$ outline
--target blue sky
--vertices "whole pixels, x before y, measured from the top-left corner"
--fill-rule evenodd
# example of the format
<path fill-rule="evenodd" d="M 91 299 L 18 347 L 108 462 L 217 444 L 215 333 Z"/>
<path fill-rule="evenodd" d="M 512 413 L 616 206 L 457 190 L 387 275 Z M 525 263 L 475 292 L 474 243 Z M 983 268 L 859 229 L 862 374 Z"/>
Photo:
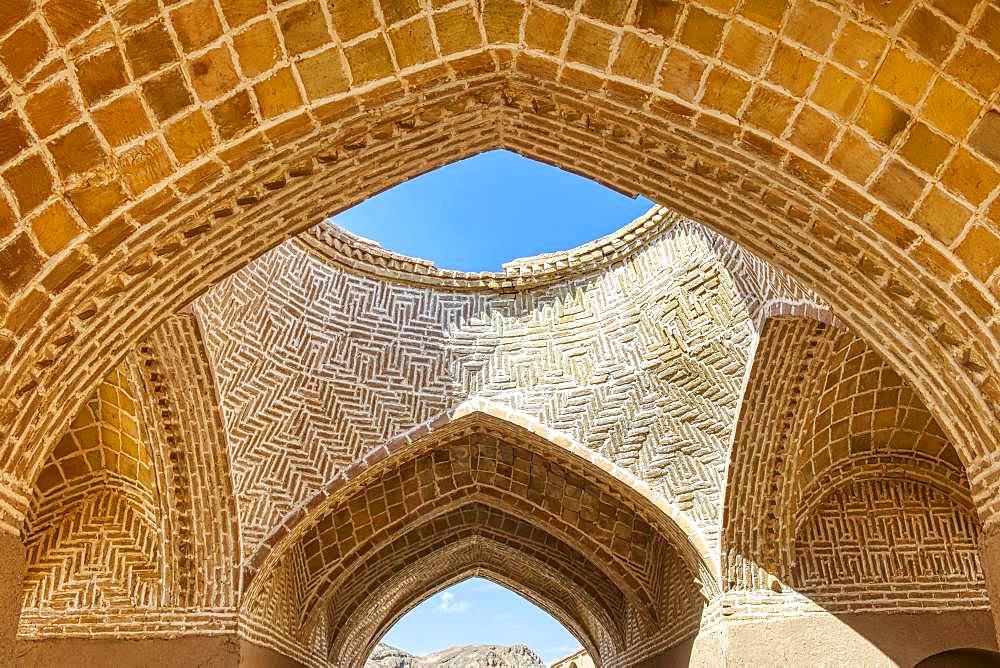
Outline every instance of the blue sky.
<path fill-rule="evenodd" d="M 631 199 L 590 180 L 506 151 L 494 150 L 445 166 L 388 190 L 332 218 L 335 223 L 375 241 L 389 250 L 434 261 L 437 267 L 469 271 L 499 271 L 502 263 L 520 257 L 568 249 L 615 231 L 648 210 L 653 204 L 643 197 Z"/>
<path fill-rule="evenodd" d="M 569 249 L 615 231 L 648 210 L 653 204 L 644 198 L 631 199 L 587 179 L 505 151 L 490 151 L 439 169 L 392 188 L 332 218 L 333 222 L 399 253 L 431 260 L 440 268 L 473 271 L 498 271 L 502 263 L 520 257 Z M 547 663 L 578 649 L 579 643 L 561 624 L 522 597 L 490 581 L 476 578 L 458 584 L 424 601 L 401 620 L 389 632 L 383 641 L 419 656 L 460 644 L 489 643 L 508 645 L 522 643 L 532 648 Z"/>
<path fill-rule="evenodd" d="M 474 643 L 508 645 L 525 644 L 538 654 L 544 662 L 549 663 L 579 648 L 581 644 L 560 623 L 530 602 L 502 586 L 483 578 L 469 578 L 425 600 L 406 615 L 388 632 L 382 641 L 416 655 L 422 655 L 457 645 Z"/>

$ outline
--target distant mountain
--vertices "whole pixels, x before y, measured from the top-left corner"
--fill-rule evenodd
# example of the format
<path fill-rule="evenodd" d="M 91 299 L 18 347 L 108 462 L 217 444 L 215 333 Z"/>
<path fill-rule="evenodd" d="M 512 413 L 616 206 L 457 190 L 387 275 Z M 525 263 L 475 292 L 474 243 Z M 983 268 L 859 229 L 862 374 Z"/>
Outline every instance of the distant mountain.
<path fill-rule="evenodd" d="M 452 648 L 421 657 L 417 657 L 388 645 L 378 644 L 366 663 L 364 668 L 430 668 L 435 667 L 458 668 L 545 668 L 545 665 L 536 654 L 524 645 L 516 645 L 508 647 L 493 645 L 466 645 Z"/>

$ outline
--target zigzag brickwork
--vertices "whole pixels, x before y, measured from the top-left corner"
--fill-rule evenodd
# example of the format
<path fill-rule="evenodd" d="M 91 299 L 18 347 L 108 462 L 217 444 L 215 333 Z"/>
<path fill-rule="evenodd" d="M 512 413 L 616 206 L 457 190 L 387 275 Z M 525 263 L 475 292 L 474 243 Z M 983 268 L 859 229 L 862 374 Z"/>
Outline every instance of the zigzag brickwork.
<path fill-rule="evenodd" d="M 429 590 L 470 572 L 491 572 L 562 617 L 604 666 L 629 666 L 663 654 L 749 652 L 735 629 L 868 612 L 893 629 L 901 620 L 962 619 L 945 637 L 956 642 L 983 618 L 1000 571 L 1000 10 L 994 0 L 406 0 L 333 3 L 322 0 L 6 0 L 0 4 L 0 541 L 1 608 L 21 605 L 20 642 L 72 637 L 116 641 L 215 635 L 238 648 L 246 641 L 310 665 L 357 663 L 383 627 Z M 572 251 L 515 261 L 496 274 L 462 274 L 389 253 L 323 223 L 327 216 L 430 169 L 494 148 L 506 148 L 668 205 L 609 237 Z M 527 468 L 506 471 L 482 450 L 530 449 Z M 596 505 L 555 500 L 553 491 L 599 484 Z M 0 616 L 0 663 L 9 660 L 17 615 Z M 447 500 L 433 518 L 409 515 L 433 487 Z M 424 468 L 388 488 L 372 476 L 419 461 Z M 549 579 L 519 578 L 501 563 L 545 563 Z M 779 631 L 763 645 L 810 663 Z M 368 620 L 350 614 L 374 596 L 388 607 Z M 425 581 L 399 574 L 411 556 L 429 567 Z M 454 459 L 420 449 L 458 437 Z M 456 436 L 470 413 L 493 430 Z M 329 511 L 349 499 L 349 536 Z"/>
<path fill-rule="evenodd" d="M 478 150 L 503 146 L 570 168 L 629 192 L 643 192 L 735 238 L 816 290 L 862 335 L 897 331 L 878 346 L 942 417 L 941 426 L 978 477 L 990 470 L 998 391 L 996 322 L 997 192 L 996 9 L 988 0 L 956 4 L 917 0 L 880 3 L 754 2 L 616 2 L 591 0 L 575 5 L 505 1 L 384 7 L 364 3 L 348 12 L 314 0 L 237 4 L 190 0 L 166 6 L 55 2 L 43 7 L 14 0 L 1 17 L 2 73 L 9 92 L 2 119 L 3 279 L 3 419 L 12 425 L 3 448 L 10 524 L 19 522 L 45 457 L 98 381 L 141 335 L 251 257 L 381 188 Z M 61 407 L 38 416 L 42 405 Z M 989 490 L 977 494 L 989 508 Z"/>
<path fill-rule="evenodd" d="M 477 276 L 465 290 L 387 282 L 334 267 L 293 244 L 285 245 L 222 283 L 197 303 L 215 370 L 234 453 L 234 474 L 242 515 L 244 553 L 249 553 L 274 524 L 370 449 L 474 396 L 505 404 L 571 436 L 647 482 L 685 512 L 710 535 L 717 531 L 720 478 L 752 331 L 751 319 L 764 296 L 795 289 L 762 272 L 732 244 L 686 223 L 677 223 L 661 210 L 636 223 L 634 249 L 621 263 L 578 278 L 513 293 L 488 291 Z M 521 266 L 508 266 L 509 281 L 520 277 Z"/>

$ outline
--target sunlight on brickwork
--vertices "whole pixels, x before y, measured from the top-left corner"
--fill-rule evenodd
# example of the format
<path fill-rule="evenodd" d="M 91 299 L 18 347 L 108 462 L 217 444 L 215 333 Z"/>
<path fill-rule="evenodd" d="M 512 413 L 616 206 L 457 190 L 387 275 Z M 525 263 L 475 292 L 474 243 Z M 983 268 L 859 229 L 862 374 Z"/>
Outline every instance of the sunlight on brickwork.
<path fill-rule="evenodd" d="M 172 664 L 357 666 L 388 624 L 429 592 L 478 570 L 506 580 L 572 628 L 601 666 L 790 662 L 808 666 L 834 655 L 853 665 L 909 665 L 954 648 L 996 649 L 992 608 L 1000 606 L 1000 11 L 993 0 L 416 0 L 333 2 L 322 0 L 6 0 L 0 6 L 0 564 L 0 663 L 61 666 L 95 655 L 122 666 L 151 651 Z M 430 169 L 497 147 L 508 149 L 664 204 L 618 232 L 573 250 L 511 262 L 502 273 L 464 274 L 384 251 L 324 222 L 327 216 Z"/>

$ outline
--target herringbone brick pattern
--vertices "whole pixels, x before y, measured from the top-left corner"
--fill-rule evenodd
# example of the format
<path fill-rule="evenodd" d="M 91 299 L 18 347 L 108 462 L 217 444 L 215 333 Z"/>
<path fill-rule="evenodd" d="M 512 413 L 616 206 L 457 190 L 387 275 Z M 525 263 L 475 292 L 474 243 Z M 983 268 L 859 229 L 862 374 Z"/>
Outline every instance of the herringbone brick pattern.
<path fill-rule="evenodd" d="M 0 119 L 6 151 L 0 152 L 0 304 L 2 310 L 0 419 L 10 426 L 0 454 L 17 515 L 55 442 L 99 380 L 138 338 L 225 275 L 329 213 L 426 169 L 486 147 L 511 147 L 667 203 L 729 234 L 814 287 L 853 328 L 868 336 L 893 332 L 882 344 L 895 368 L 905 370 L 967 462 L 993 451 L 1000 394 L 997 328 L 998 202 L 997 9 L 990 0 L 957 3 L 923 0 L 889 2 L 670 2 L 590 0 L 576 4 L 503 0 L 393 6 L 364 2 L 347 9 L 312 0 L 246 4 L 186 0 L 153 6 L 80 0 L 71 5 L 10 0 L 0 20 L 0 73 L 9 91 Z"/>
<path fill-rule="evenodd" d="M 817 603 L 835 611 L 881 607 L 919 610 L 928 605 L 939 607 L 987 607 L 989 603 L 982 572 L 978 545 L 979 525 L 971 513 L 957 511 L 954 500 L 932 486 L 911 481 L 885 478 L 858 482 L 841 487 L 826 497 L 800 528 L 796 537 L 796 567 L 792 582 L 796 589 Z"/>
<path fill-rule="evenodd" d="M 567 434 L 638 476 L 684 510 L 709 534 L 717 532 L 720 478 L 753 329 L 751 318 L 764 299 L 781 293 L 799 297 L 803 292 L 763 271 L 734 246 L 692 224 L 668 220 L 654 210 L 661 227 L 619 265 L 579 278 L 514 294 L 421 287 L 383 281 L 331 266 L 293 244 L 283 245 L 225 281 L 196 303 L 219 385 L 232 451 L 246 555 L 277 522 L 368 450 L 473 396 L 509 405 Z"/>
<path fill-rule="evenodd" d="M 723 552 L 727 587 L 735 591 L 773 590 L 779 593 L 789 586 L 815 603 L 838 610 L 917 609 L 988 605 L 977 546 L 980 524 L 973 509 L 969 484 L 957 454 L 922 401 L 873 349 L 849 332 L 803 317 L 776 317 L 765 324 L 745 394 L 731 458 Z"/>
<path fill-rule="evenodd" d="M 602 472 L 511 424 L 471 413 L 446 428 L 415 439 L 328 496 L 269 556 L 247 594 L 247 623 L 258 628 L 276 627 L 271 639 L 255 634 L 258 641 L 299 656 L 310 651 L 301 639 L 295 649 L 284 644 L 328 627 L 330 634 L 322 645 L 337 656 L 342 647 L 334 642 L 358 631 L 359 613 L 370 610 L 378 618 L 361 626 L 372 634 L 422 594 L 400 570 L 418 563 L 429 564 L 425 575 L 442 568 L 441 578 L 455 577 L 454 568 L 469 569 L 465 555 L 457 567 L 440 562 L 457 545 L 483 540 L 510 548 L 521 560 L 494 562 L 500 576 L 527 587 L 526 575 L 513 569 L 525 558 L 542 565 L 574 593 L 577 606 L 585 602 L 589 619 L 605 620 L 586 635 L 610 665 L 627 665 L 677 641 L 696 629 L 705 594 L 694 575 L 706 566 L 675 531 L 664 528 L 671 522 Z M 378 640 L 377 636 L 352 635 L 351 647 L 362 650 Z M 369 607 L 372 595 L 396 601 L 387 609 Z M 355 665 L 359 655 L 347 655 L 341 665 Z M 313 656 L 306 662 L 320 666 L 327 655 Z M 544 598 L 550 586 L 534 593 Z"/>

